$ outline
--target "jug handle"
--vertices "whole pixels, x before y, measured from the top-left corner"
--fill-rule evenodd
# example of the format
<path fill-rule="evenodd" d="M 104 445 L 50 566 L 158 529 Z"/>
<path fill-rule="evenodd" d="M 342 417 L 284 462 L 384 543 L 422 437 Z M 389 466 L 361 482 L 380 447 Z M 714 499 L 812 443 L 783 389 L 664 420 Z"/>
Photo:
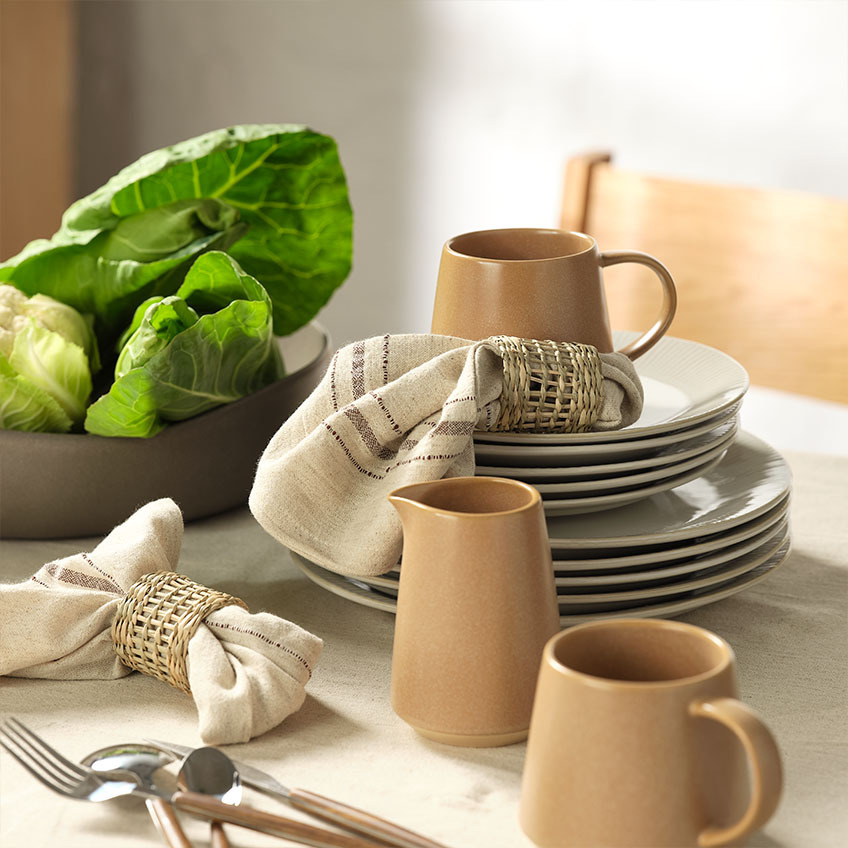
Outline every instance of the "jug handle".
<path fill-rule="evenodd" d="M 758 714 L 737 699 L 724 697 L 691 702 L 689 709 L 690 715 L 715 720 L 729 728 L 740 740 L 748 757 L 752 779 L 751 799 L 747 810 L 738 822 L 728 827 L 708 827 L 700 833 L 698 841 L 699 848 L 711 848 L 732 843 L 762 826 L 774 813 L 780 798 L 782 786 L 782 769 L 780 755 L 774 737 Z"/>
<path fill-rule="evenodd" d="M 676 287 L 669 271 L 660 261 L 648 254 L 636 251 L 608 251 L 599 254 L 599 263 L 602 267 L 631 262 L 647 266 L 656 273 L 662 286 L 663 298 L 660 314 L 651 328 L 637 339 L 618 351 L 633 360 L 645 353 L 656 344 L 669 327 L 675 314 L 677 303 Z"/>

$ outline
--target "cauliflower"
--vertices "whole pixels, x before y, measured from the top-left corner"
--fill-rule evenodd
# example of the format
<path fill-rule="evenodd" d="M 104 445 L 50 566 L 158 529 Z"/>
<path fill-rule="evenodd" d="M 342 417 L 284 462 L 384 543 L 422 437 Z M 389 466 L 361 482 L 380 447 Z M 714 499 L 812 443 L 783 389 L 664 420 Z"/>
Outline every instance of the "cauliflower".
<path fill-rule="evenodd" d="M 29 298 L 11 285 L 0 285 L 0 428 L 36 431 L 66 432 L 82 421 L 92 388 L 91 362 L 97 363 L 97 350 L 95 338 L 86 320 L 73 308 L 40 293 Z"/>
<path fill-rule="evenodd" d="M 92 361 L 92 365 L 96 367 L 96 348 L 94 336 L 88 324 L 81 314 L 71 307 L 43 294 L 37 294 L 29 298 L 12 285 L 2 284 L 0 288 L 0 352 L 10 357 L 16 335 L 23 330 L 31 317 L 40 327 L 60 334 L 67 340 L 81 347 Z"/>

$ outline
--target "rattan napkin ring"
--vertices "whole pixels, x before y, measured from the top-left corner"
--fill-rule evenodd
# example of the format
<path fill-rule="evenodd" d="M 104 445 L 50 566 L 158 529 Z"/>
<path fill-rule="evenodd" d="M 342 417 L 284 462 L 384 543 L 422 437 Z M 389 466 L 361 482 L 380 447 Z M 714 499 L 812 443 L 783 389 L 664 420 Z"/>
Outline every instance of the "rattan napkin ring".
<path fill-rule="evenodd" d="M 243 601 L 233 596 L 201 585 L 178 573 L 162 571 L 145 575 L 133 584 L 119 604 L 111 630 L 112 641 L 116 652 L 124 664 L 145 674 L 154 676 L 187 693 L 191 693 L 187 675 L 186 660 L 189 642 L 206 616 L 224 606 L 237 605 L 247 609 Z"/>
<path fill-rule="evenodd" d="M 603 381 L 600 356 L 596 348 L 586 344 L 527 339 L 509 336 L 493 336 L 487 340 L 498 349 L 503 361 L 503 387 L 500 399 L 500 414 L 490 430 L 561 433 L 572 433 L 589 431 L 600 413 Z"/>

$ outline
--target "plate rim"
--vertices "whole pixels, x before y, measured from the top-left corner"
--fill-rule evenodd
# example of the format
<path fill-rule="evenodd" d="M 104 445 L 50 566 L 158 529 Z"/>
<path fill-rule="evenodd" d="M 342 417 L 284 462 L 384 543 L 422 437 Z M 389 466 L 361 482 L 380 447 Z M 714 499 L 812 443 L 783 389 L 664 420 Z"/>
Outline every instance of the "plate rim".
<path fill-rule="evenodd" d="M 750 376 L 742 364 L 725 352 L 700 342 L 673 336 L 664 336 L 645 356 L 656 355 L 664 346 L 673 345 L 684 348 L 699 349 L 736 372 L 740 382 L 732 384 L 727 390 L 735 393 L 714 407 L 695 415 L 638 428 L 638 421 L 628 427 L 612 431 L 593 431 L 581 433 L 497 433 L 489 431 L 478 431 L 482 441 L 493 443 L 517 445 L 522 438 L 539 445 L 562 443 L 566 445 L 589 444 L 633 440 L 649 435 L 677 430 L 714 416 L 742 399 L 750 386 Z M 614 331 L 613 338 L 617 345 L 639 335 L 629 331 Z M 634 362 L 638 373 L 639 359 Z"/>
<path fill-rule="evenodd" d="M 582 622 L 605 618 L 637 618 L 678 615 L 693 609 L 699 608 L 737 594 L 746 588 L 754 585 L 776 570 L 787 560 L 792 549 L 791 533 L 787 533 L 784 542 L 767 561 L 736 578 L 732 578 L 725 584 L 721 584 L 714 591 L 704 593 L 692 598 L 655 605 L 650 604 L 613 612 L 599 613 L 585 613 L 559 616 L 561 628 Z M 375 595 L 373 591 L 357 587 L 342 575 L 328 571 L 290 550 L 293 561 L 309 580 L 335 595 L 358 604 L 396 615 L 396 601 Z M 314 567 L 338 579 L 333 582 L 314 572 Z"/>
<path fill-rule="evenodd" d="M 739 446 L 744 446 L 745 440 L 752 440 L 755 445 L 765 447 L 771 452 L 773 459 L 777 460 L 786 478 L 785 486 L 768 498 L 758 506 L 748 511 L 743 510 L 728 518 L 710 520 L 702 523 L 698 522 L 663 532 L 618 536 L 559 538 L 552 535 L 549 528 L 549 539 L 552 549 L 579 550 L 598 548 L 623 548 L 680 541 L 700 536 L 705 536 L 731 529 L 756 518 L 776 505 L 792 490 L 792 474 L 789 466 L 782 454 L 762 440 L 742 430 L 728 452 Z"/>

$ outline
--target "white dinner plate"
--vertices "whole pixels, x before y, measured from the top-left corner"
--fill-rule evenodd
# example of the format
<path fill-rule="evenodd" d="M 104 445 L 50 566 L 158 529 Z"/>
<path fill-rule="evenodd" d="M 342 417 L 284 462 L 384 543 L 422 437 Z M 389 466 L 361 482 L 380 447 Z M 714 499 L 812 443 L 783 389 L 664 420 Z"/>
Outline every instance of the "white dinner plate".
<path fill-rule="evenodd" d="M 532 485 L 547 481 L 588 480 L 639 472 L 646 469 L 656 469 L 666 465 L 677 463 L 703 454 L 727 438 L 731 433 L 735 434 L 739 420 L 735 417 L 704 434 L 678 442 L 670 446 L 659 449 L 657 453 L 641 459 L 592 465 L 580 465 L 560 467 L 536 467 L 476 466 L 476 476 L 498 476 L 526 481 Z"/>
<path fill-rule="evenodd" d="M 544 498 L 563 497 L 588 493 L 599 494 L 612 494 L 642 487 L 683 473 L 695 468 L 702 467 L 710 460 L 717 457 L 727 449 L 735 437 L 735 430 L 709 450 L 699 454 L 690 459 L 659 468 L 641 472 L 584 480 L 543 483 L 536 481 L 523 480 L 534 486 Z"/>
<path fill-rule="evenodd" d="M 571 445 L 626 441 L 682 429 L 714 416 L 739 402 L 749 387 L 748 373 L 736 360 L 721 351 L 695 341 L 665 336 L 657 344 L 634 363 L 644 389 L 644 403 L 640 418 L 628 427 L 613 431 L 565 434 L 559 433 L 494 433 L 485 431 L 475 434 L 480 441 L 513 445 Z M 638 337 L 635 332 L 615 332 L 614 339 L 617 348 Z"/>
<path fill-rule="evenodd" d="M 723 547 L 711 549 L 705 553 L 696 544 L 688 555 L 679 549 L 671 552 L 674 557 L 669 563 L 636 563 L 635 569 L 632 562 L 627 569 L 617 563 L 610 569 L 592 569 L 590 574 L 584 567 L 576 577 L 572 571 L 562 571 L 557 560 L 553 561 L 555 581 L 559 594 L 595 590 L 610 586 L 617 588 L 626 587 L 635 588 L 646 587 L 662 580 L 672 581 L 679 577 L 716 568 L 760 549 L 779 534 L 785 534 L 789 522 L 786 516 L 787 504 L 783 504 L 779 512 L 769 511 L 770 521 L 765 524 L 754 521 L 755 532 L 748 532 L 747 536 L 731 533 L 725 540 Z M 400 576 L 400 565 L 381 576 L 357 577 L 356 580 L 393 596 L 397 595 Z"/>
<path fill-rule="evenodd" d="M 728 530 L 753 519 L 775 506 L 790 492 L 791 472 L 783 457 L 766 443 L 742 431 L 719 463 L 688 483 L 615 510 L 592 515 L 551 517 L 546 520 L 552 548 L 565 550 L 630 548 L 696 538 Z"/>
<path fill-rule="evenodd" d="M 785 560 L 789 552 L 790 542 L 788 537 L 778 550 L 762 564 L 743 574 L 718 585 L 693 590 L 682 597 L 659 603 L 634 606 L 612 612 L 573 614 L 560 614 L 560 622 L 563 627 L 600 618 L 673 616 L 729 597 L 761 581 Z M 396 599 L 389 597 L 355 578 L 345 577 L 322 568 L 291 552 L 292 559 L 309 579 L 332 593 L 360 604 L 392 613 L 396 613 Z"/>
<path fill-rule="evenodd" d="M 583 466 L 655 456 L 664 448 L 710 433 L 720 426 L 734 419 L 738 411 L 738 406 L 734 406 L 717 416 L 688 429 L 632 441 L 579 445 L 552 445 L 538 446 L 488 444 L 481 442 L 476 434 L 474 438 L 475 462 L 480 465 L 519 467 Z"/>
<path fill-rule="evenodd" d="M 565 587 L 558 587 L 557 594 L 561 613 L 565 614 L 616 611 L 621 608 L 656 602 L 675 596 L 721 584 L 745 574 L 767 561 L 787 540 L 789 535 L 788 526 L 784 521 L 774 536 L 751 551 L 709 570 L 708 573 L 694 572 L 667 583 L 652 583 L 647 586 L 637 588 L 613 587 L 606 591 L 582 592 L 577 593 Z"/>
<path fill-rule="evenodd" d="M 658 482 L 626 491 L 609 494 L 550 499 L 543 499 L 542 505 L 546 517 L 584 515 L 592 513 L 617 509 L 625 505 L 632 504 L 683 485 L 689 482 L 700 478 L 721 461 L 726 452 L 724 448 L 719 454 L 708 461 L 700 464 L 686 472 L 674 475 Z"/>
<path fill-rule="evenodd" d="M 754 519 L 730 530 L 688 540 L 659 545 L 638 546 L 630 548 L 564 550 L 560 548 L 553 551 L 555 575 L 562 576 L 578 573 L 612 573 L 618 570 L 630 570 L 640 567 L 654 567 L 661 563 L 673 564 L 682 561 L 690 561 L 697 557 L 726 549 L 741 542 L 746 541 L 775 526 L 788 513 L 790 500 L 787 495 L 776 506 Z"/>
<path fill-rule="evenodd" d="M 559 593 L 590 591 L 611 587 L 621 587 L 639 588 L 664 580 L 672 581 L 685 575 L 690 575 L 716 568 L 757 550 L 788 528 L 788 520 L 785 515 L 776 522 L 748 539 L 702 555 L 679 559 L 666 563 L 644 565 L 629 569 L 618 569 L 608 572 L 598 572 L 574 574 L 555 570 L 555 582 Z"/>

